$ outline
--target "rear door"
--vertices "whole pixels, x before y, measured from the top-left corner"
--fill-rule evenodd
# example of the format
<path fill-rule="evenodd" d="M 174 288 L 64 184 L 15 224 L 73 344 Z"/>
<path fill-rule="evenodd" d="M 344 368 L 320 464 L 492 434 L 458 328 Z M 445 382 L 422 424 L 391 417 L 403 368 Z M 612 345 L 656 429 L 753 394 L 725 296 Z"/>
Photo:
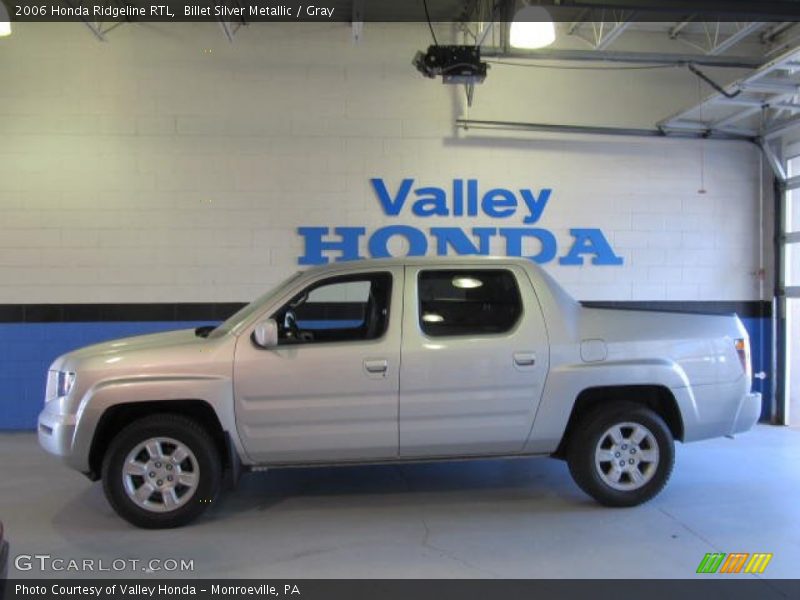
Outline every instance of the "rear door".
<path fill-rule="evenodd" d="M 405 457 L 507 454 L 521 451 L 529 434 L 542 392 L 549 361 L 547 337 L 541 310 L 524 268 L 514 265 L 487 266 L 461 266 L 454 268 L 407 267 L 404 303 L 404 326 L 401 350 L 402 364 L 400 378 L 400 456 Z"/>

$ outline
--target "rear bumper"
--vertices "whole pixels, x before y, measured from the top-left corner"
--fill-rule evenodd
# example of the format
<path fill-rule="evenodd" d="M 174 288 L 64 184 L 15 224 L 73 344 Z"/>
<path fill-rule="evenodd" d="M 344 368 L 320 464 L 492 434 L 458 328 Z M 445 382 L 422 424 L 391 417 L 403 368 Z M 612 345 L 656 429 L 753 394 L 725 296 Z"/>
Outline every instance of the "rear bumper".
<path fill-rule="evenodd" d="M 740 401 L 731 432 L 731 434 L 740 433 L 748 430 L 752 428 L 760 418 L 762 410 L 762 395 L 756 391 L 743 395 Z"/>

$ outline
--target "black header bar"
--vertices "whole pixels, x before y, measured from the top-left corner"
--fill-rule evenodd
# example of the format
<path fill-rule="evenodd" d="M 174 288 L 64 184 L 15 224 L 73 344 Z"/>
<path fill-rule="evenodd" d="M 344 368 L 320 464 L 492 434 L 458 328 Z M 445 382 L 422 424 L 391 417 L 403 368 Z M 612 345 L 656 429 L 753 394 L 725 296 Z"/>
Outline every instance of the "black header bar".
<path fill-rule="evenodd" d="M 729 600 L 781 600 L 800 597 L 800 580 L 771 580 L 723 575 L 690 579 L 660 580 L 447 580 L 217 580 L 210 579 L 174 580 L 141 578 L 136 580 L 106 579 L 37 580 L 7 580 L 6 585 L 6 600 L 76 600 L 90 598 L 109 600 L 128 598 L 148 598 L 154 600 L 208 600 L 226 598 L 249 599 L 255 598 L 313 600 L 532 600 L 564 599 L 619 600 L 623 598 L 646 598 L 650 600 L 687 600 L 717 598 Z"/>
<path fill-rule="evenodd" d="M 181 22 L 224 21 L 234 23 L 275 22 L 424 22 L 426 18 L 423 0 L 151 0 L 3 0 L 12 21 L 43 22 L 135 22 Z M 554 21 L 563 22 L 601 20 L 600 12 L 609 10 L 624 11 L 626 19 L 647 22 L 661 21 L 672 22 L 689 18 L 694 21 L 800 21 L 800 2 L 795 0 L 543 0 L 539 3 L 548 9 Z M 466 22 L 478 20 L 478 7 L 485 3 L 478 0 L 426 0 L 431 20 L 437 22 Z M 492 20 L 505 23 L 512 19 L 518 4 L 511 0 L 495 0 Z M 487 20 L 484 14 L 479 20 Z"/>

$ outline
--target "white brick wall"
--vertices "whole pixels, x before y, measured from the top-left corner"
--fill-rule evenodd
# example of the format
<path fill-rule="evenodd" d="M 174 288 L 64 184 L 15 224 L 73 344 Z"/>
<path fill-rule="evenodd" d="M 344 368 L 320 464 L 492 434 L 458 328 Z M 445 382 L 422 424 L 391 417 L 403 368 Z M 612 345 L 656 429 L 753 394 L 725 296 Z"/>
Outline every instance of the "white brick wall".
<path fill-rule="evenodd" d="M 387 224 L 408 223 L 417 226 L 522 226 L 521 219 L 397 219 L 384 216 L 367 180 L 382 176 L 394 188 L 405 177 L 414 177 L 417 184 L 449 188 L 452 178 L 478 178 L 481 185 L 555 190 L 539 226 L 555 232 L 563 256 L 569 227 L 600 227 L 625 263 L 624 267 L 546 267 L 580 299 L 655 300 L 749 300 L 758 298 L 759 157 L 756 148 L 741 143 L 705 142 L 705 190 L 701 196 L 700 144 L 686 141 L 559 137 L 453 130 L 455 117 L 583 124 L 646 126 L 697 100 L 697 81 L 683 70 L 603 72 L 557 71 L 494 66 L 467 112 L 462 89 L 423 79 L 409 64 L 414 52 L 430 43 L 423 24 L 366 25 L 364 43 L 354 47 L 346 24 L 294 26 L 250 25 L 229 45 L 214 24 L 123 26 L 110 33 L 108 44 L 98 43 L 80 24 L 18 25 L 13 36 L 0 44 L 0 302 L 56 302 L 240 301 L 250 299 L 293 269 L 303 249 L 296 226 L 366 226 L 369 231 Z"/>

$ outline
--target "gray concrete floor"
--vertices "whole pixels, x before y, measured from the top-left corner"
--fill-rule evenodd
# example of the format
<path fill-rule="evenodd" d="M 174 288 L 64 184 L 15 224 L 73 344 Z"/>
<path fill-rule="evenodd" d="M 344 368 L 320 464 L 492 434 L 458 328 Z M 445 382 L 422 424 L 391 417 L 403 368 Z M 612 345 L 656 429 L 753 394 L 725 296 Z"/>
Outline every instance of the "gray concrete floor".
<path fill-rule="evenodd" d="M 563 462 L 540 459 L 272 471 L 246 475 L 237 491 L 227 493 L 211 514 L 190 527 L 168 531 L 139 531 L 116 517 L 104 500 L 101 486 L 63 467 L 40 450 L 32 434 L 0 434 L 0 518 L 5 524 L 12 554 L 47 554 L 59 558 L 103 560 L 108 567 L 113 559 L 193 559 L 193 577 L 310 578 L 344 577 L 497 578 L 560 577 L 690 578 L 706 552 L 771 552 L 775 554 L 763 577 L 800 577 L 800 431 L 761 425 L 743 436 L 678 446 L 676 466 L 671 482 L 660 496 L 644 506 L 630 509 L 609 509 L 598 506 L 576 489 Z M 11 565 L 9 577 L 65 576 L 51 570 L 18 572 Z M 120 576 L 141 576 L 126 570 Z"/>

